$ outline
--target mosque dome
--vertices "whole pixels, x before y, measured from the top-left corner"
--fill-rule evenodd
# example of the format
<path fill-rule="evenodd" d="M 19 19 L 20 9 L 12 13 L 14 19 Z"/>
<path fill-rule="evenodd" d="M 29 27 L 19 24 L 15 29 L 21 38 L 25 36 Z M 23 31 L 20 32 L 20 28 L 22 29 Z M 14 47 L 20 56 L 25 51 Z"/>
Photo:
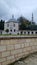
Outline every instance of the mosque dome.
<path fill-rule="evenodd" d="M 14 15 L 11 16 L 13 17 L 6 22 L 17 22 L 17 21 L 14 16 Z"/>

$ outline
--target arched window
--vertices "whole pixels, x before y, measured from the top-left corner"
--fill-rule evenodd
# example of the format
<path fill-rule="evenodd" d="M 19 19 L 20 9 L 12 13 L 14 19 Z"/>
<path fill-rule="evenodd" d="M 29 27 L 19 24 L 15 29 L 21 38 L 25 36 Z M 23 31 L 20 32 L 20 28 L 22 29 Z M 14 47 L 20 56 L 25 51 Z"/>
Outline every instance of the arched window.
<path fill-rule="evenodd" d="M 14 33 L 16 31 L 14 28 Z"/>
<path fill-rule="evenodd" d="M 12 32 L 12 28 L 10 31 Z"/>
<path fill-rule="evenodd" d="M 30 34 L 30 32 L 27 33 Z"/>
<path fill-rule="evenodd" d="M 37 35 L 37 32 L 35 32 L 36 33 Z"/>
<path fill-rule="evenodd" d="M 32 32 L 31 32 L 32 34 L 34 33 Z"/>
<path fill-rule="evenodd" d="M 26 34 L 26 32 L 23 33 Z"/>
<path fill-rule="evenodd" d="M 23 33 L 21 30 L 21 35 Z"/>

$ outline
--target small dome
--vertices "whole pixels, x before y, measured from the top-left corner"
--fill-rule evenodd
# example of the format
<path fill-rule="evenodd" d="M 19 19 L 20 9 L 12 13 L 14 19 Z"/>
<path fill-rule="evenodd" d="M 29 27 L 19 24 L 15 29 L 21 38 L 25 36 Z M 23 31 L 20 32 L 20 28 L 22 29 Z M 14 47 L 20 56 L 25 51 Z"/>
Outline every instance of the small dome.
<path fill-rule="evenodd" d="M 12 18 L 7 21 L 10 22 L 17 22 L 17 21 L 14 17 L 14 15 L 12 15 Z"/>

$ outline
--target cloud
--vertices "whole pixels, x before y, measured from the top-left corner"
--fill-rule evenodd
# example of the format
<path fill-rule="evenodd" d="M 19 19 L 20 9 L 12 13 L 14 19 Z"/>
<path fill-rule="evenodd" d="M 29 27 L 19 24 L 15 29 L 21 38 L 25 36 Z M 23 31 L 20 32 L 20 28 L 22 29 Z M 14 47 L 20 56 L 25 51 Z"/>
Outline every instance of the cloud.
<path fill-rule="evenodd" d="M 21 15 L 22 15 L 31 20 L 31 15 L 33 11 L 34 15 L 34 18 L 35 16 L 34 20 L 37 21 L 37 13 L 36 15 L 37 11 L 37 0 L 0 0 L 0 18 L 7 19 L 11 18 L 12 14 L 14 14 L 16 18 L 17 17 Z"/>
<path fill-rule="evenodd" d="M 3 0 L 1 0 L 0 3 L 0 18 L 5 18 L 6 17 L 7 19 L 10 14 L 10 9 L 6 2 Z"/>

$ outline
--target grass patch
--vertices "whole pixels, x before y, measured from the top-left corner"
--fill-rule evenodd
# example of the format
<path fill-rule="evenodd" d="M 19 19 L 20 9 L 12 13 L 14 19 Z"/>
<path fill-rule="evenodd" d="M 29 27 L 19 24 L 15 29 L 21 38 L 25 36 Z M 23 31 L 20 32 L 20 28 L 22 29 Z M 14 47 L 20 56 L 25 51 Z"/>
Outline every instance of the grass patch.
<path fill-rule="evenodd" d="M 0 36 L 37 36 L 37 34 L 30 34 L 32 35 L 28 34 L 21 34 L 23 35 L 19 34 L 20 35 L 14 34 L 0 34 Z"/>

